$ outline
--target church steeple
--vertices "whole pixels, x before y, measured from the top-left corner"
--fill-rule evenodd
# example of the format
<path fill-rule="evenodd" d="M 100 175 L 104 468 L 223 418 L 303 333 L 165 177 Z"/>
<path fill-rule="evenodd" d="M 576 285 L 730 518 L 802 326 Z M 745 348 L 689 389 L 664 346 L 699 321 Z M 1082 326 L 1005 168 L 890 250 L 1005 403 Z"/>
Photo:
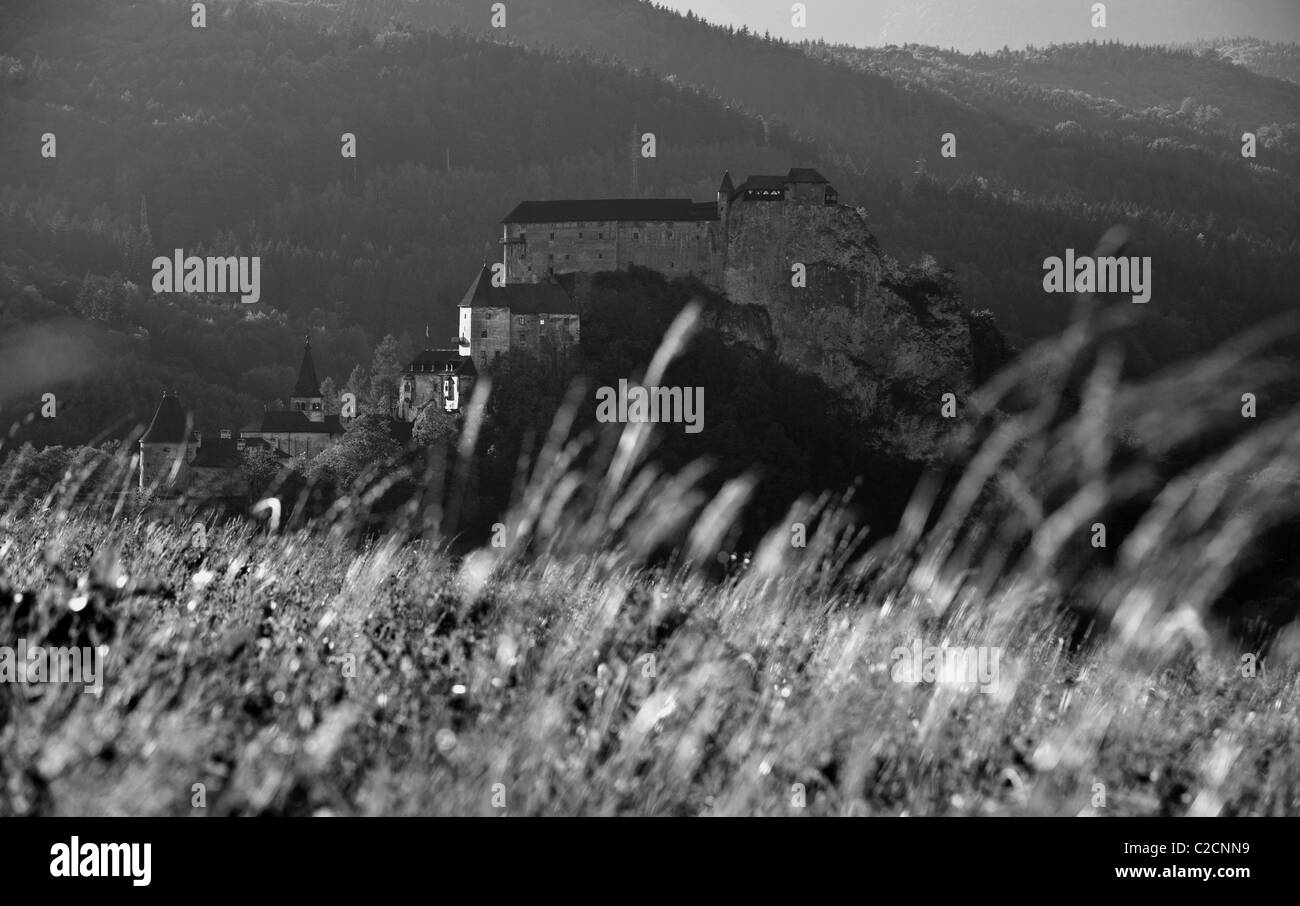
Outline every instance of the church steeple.
<path fill-rule="evenodd" d="M 323 398 L 320 392 L 320 386 L 311 351 L 309 334 L 305 339 L 303 354 L 298 376 L 291 399 L 291 410 L 303 412 L 312 422 L 324 422 Z"/>

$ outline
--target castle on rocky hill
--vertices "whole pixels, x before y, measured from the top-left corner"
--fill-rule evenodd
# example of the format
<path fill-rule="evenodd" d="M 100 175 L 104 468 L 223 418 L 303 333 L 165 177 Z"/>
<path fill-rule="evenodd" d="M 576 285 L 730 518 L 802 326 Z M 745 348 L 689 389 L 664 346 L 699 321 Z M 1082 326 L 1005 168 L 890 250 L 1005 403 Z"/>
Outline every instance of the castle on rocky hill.
<path fill-rule="evenodd" d="M 744 279 L 747 270 L 770 268 L 773 259 L 781 263 L 792 248 L 791 232 L 827 223 L 839 206 L 837 190 L 814 168 L 793 168 L 784 176 L 751 176 L 736 187 L 729 172 L 724 173 L 714 202 L 696 202 L 688 198 L 643 198 L 523 201 L 502 220 L 502 261 L 483 267 L 460 304 L 459 355 L 471 358 L 477 371 L 487 371 L 497 355 L 516 348 L 538 354 L 575 345 L 581 340 L 579 307 L 556 278 L 571 274 L 621 270 L 631 266 L 643 266 L 670 277 L 694 276 L 714 289 L 724 290 L 730 278 Z"/>
<path fill-rule="evenodd" d="M 501 261 L 483 265 L 460 303 L 457 349 L 424 349 L 400 374 L 395 419 L 409 427 L 427 405 L 455 413 L 464 405 L 480 373 L 490 371 L 497 356 L 510 350 L 563 355 L 580 343 L 580 307 L 559 278 L 642 266 L 671 278 L 691 276 L 736 298 L 759 303 L 781 321 L 793 267 L 804 267 L 801 284 L 823 303 L 858 304 L 875 291 L 877 248 L 858 211 L 842 206 L 836 189 L 814 168 L 792 168 L 783 176 L 752 175 L 736 187 L 729 172 L 723 174 L 714 202 L 696 202 L 687 198 L 647 198 L 523 201 L 502 220 Z M 338 415 L 326 415 L 308 341 L 288 411 L 267 410 L 260 422 L 205 442 L 189 432 L 187 417 L 177 398 L 165 396 L 148 431 L 141 437 L 140 486 L 202 492 L 206 496 L 231 496 L 239 493 L 238 466 L 243 450 L 260 446 L 286 461 L 298 455 L 314 456 L 341 438 L 347 427 Z"/>

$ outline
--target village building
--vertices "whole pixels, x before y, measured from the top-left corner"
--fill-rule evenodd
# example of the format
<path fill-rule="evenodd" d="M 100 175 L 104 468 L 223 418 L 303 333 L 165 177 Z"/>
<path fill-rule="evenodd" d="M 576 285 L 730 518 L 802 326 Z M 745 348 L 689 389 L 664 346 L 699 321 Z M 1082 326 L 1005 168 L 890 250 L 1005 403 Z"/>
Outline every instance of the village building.
<path fill-rule="evenodd" d="M 223 428 L 217 437 L 204 439 L 199 431 L 191 431 L 191 419 L 176 396 L 165 392 L 150 424 L 140 439 L 138 486 L 163 496 L 187 495 L 208 499 L 245 497 L 250 489 L 243 468 L 243 452 L 260 448 L 286 464 L 297 455 L 315 456 L 342 438 L 345 429 L 338 414 L 326 415 L 309 342 L 305 343 L 299 371 L 288 410 L 267 410 L 258 422 L 237 433 Z"/>
<path fill-rule="evenodd" d="M 455 350 L 424 349 L 403 371 L 400 378 L 397 419 L 413 423 L 420 411 L 429 405 L 435 405 L 448 412 L 457 412 L 468 399 L 478 373 L 472 358 Z"/>
<path fill-rule="evenodd" d="M 335 443 L 343 434 L 345 429 L 338 414 L 326 414 L 308 338 L 305 343 L 298 376 L 290 401 L 289 410 L 266 410 L 259 421 L 242 429 L 240 435 L 244 442 L 261 441 L 267 448 L 290 457 L 305 456 L 314 457 Z"/>

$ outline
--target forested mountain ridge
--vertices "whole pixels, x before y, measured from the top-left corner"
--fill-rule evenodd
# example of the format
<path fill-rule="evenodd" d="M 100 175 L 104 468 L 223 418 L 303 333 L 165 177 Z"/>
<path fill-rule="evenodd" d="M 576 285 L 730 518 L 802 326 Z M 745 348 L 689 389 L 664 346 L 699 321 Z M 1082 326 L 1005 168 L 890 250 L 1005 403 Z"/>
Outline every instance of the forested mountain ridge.
<path fill-rule="evenodd" d="M 1201 55 L 1092 45 L 1019 55 L 962 57 L 921 48 L 865 50 L 786 44 L 684 18 L 633 0 L 573 0 L 509 5 L 509 28 L 491 29 L 486 5 L 471 2 L 209 3 L 209 28 L 191 29 L 188 11 L 151 0 L 114 4 L 20 0 L 0 8 L 0 283 L 5 327 L 62 314 L 94 320 L 135 352 L 104 357 L 111 376 L 79 411 L 149 414 L 163 381 L 227 423 L 286 392 L 301 334 L 311 329 L 321 371 L 341 384 L 386 332 L 445 346 L 454 331 L 454 303 L 494 245 L 500 217 L 521 199 L 627 195 L 633 130 L 656 132 L 660 153 L 639 167 L 641 193 L 710 199 L 724 167 L 739 175 L 805 165 L 822 169 L 849 203 L 861 205 L 882 245 L 905 263 L 928 253 L 953 270 L 967 306 L 992 309 L 1012 341 L 1025 342 L 1064 324 L 1068 305 L 1041 292 L 1043 257 L 1088 247 L 1116 220 L 1135 226 L 1134 254 L 1153 255 L 1155 290 L 1128 359 L 1139 370 L 1214 345 L 1230 333 L 1289 306 L 1300 274 L 1293 87 Z M 197 254 L 238 250 L 264 256 L 263 305 L 255 317 L 228 301 L 153 296 L 148 290 L 148 260 L 177 246 Z M 1061 88 L 1112 58 L 1125 61 L 1132 97 L 1105 98 L 1106 87 Z M 108 427 L 69 419 L 41 427 L 45 439 L 69 442 Z M 1244 162 L 1231 132 L 1261 119 L 1261 158 Z M 1169 72 L 1195 75 L 1214 91 L 1184 107 Z M 39 142 L 46 131 L 58 134 L 58 159 L 41 159 Z M 358 136 L 358 160 L 339 156 L 342 132 Z M 938 153 L 944 132 L 958 136 L 955 160 Z"/>
<path fill-rule="evenodd" d="M 509 5 L 505 28 L 493 28 L 490 9 L 472 0 L 305 0 L 273 3 L 319 22 L 402 22 L 614 61 L 700 90 L 817 143 L 843 197 L 862 200 L 881 243 L 906 260 L 929 252 L 954 269 L 968 305 L 992 309 L 1005 333 L 1021 344 L 1062 326 L 1065 310 L 1041 292 L 1041 262 L 1068 247 L 1089 247 L 1104 228 L 1120 220 L 1134 225 L 1140 250 L 1156 259 L 1157 300 L 1147 310 L 1129 353 L 1133 367 L 1143 369 L 1214 345 L 1226 335 L 1289 308 L 1300 271 L 1300 100 L 1296 86 L 1255 74 L 1218 56 L 1186 49 L 1093 43 L 1028 51 L 969 55 L 918 47 L 861 49 L 817 43 L 793 44 L 683 16 L 637 0 L 571 0 Z M 1255 160 L 1241 158 L 1241 132 L 1258 131 L 1260 150 Z M 957 136 L 957 158 L 940 157 L 941 135 Z"/>
<path fill-rule="evenodd" d="M 0 10 L 3 99 L 0 141 L 0 322 L 7 330 L 30 321 L 74 314 L 99 323 L 102 342 L 129 343 L 130 355 L 106 355 L 94 388 L 78 382 L 58 420 L 29 427 L 38 442 L 82 442 L 133 415 L 147 420 L 162 385 L 178 390 L 209 428 L 242 422 L 288 391 L 303 330 L 312 330 L 320 372 L 341 385 L 388 331 L 446 346 L 455 332 L 455 304 L 484 259 L 496 257 L 497 221 L 523 198 L 627 194 L 634 120 L 657 111 L 663 158 L 640 168 L 641 185 L 652 194 L 710 196 L 724 167 L 758 171 L 819 163 L 814 147 L 687 89 L 589 61 L 428 32 L 320 29 L 242 4 L 210 4 L 211 25 L 199 31 L 170 4 L 14 3 Z M 194 254 L 242 253 L 262 256 L 262 303 L 251 311 L 227 299 L 156 296 L 149 292 L 150 260 L 175 248 Z M 358 135 L 358 159 L 340 157 L 343 132 Z M 39 154 L 46 132 L 57 136 L 57 158 Z"/>
<path fill-rule="evenodd" d="M 1195 42 L 1187 46 L 1196 51 L 1210 50 L 1221 58 L 1263 76 L 1284 80 L 1300 85 L 1300 43 L 1281 43 L 1250 38 L 1237 38 Z"/>

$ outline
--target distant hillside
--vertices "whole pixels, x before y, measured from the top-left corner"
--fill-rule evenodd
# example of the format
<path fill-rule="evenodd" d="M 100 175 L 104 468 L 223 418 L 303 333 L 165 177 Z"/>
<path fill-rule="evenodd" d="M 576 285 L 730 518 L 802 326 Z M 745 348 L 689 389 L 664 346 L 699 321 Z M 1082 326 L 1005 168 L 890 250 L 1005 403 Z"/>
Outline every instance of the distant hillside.
<path fill-rule="evenodd" d="M 1229 332 L 1291 307 L 1300 270 L 1300 97 L 1292 86 L 1231 65 L 1211 55 L 1095 43 L 1023 53 L 966 56 L 917 47 L 864 50 L 820 44 L 794 45 L 682 16 L 635 0 L 566 0 L 510 6 L 506 29 L 493 29 L 487 9 L 475 0 L 329 0 L 291 5 L 318 22 L 407 23 L 590 56 L 661 74 L 673 84 L 689 84 L 815 143 L 842 196 L 866 206 L 872 230 L 891 251 L 909 260 L 928 252 L 955 270 L 959 287 L 970 306 L 991 309 L 1011 337 L 1021 343 L 1061 327 L 1066 308 L 1041 293 L 1041 261 L 1067 247 L 1090 247 L 1107 225 L 1128 222 L 1157 262 L 1157 297 L 1144 313 L 1129 363 L 1139 369 L 1208 347 Z M 1258 130 L 1262 151 L 1254 163 L 1240 157 L 1240 134 Z M 940 158 L 940 136 L 958 135 L 958 158 Z"/>
<path fill-rule="evenodd" d="M 1189 46 L 1196 51 L 1210 50 L 1224 59 L 1260 75 L 1300 84 L 1300 43 L 1277 43 L 1248 38 L 1196 42 Z"/>
<path fill-rule="evenodd" d="M 1292 0 L 1144 0 L 1127 3 L 1109 3 L 1106 30 L 1093 29 L 1090 0 L 863 0 L 824 0 L 808 5 L 806 28 L 793 29 L 788 4 L 755 2 L 751 0 L 655 0 L 665 6 L 683 12 L 691 9 L 715 22 L 732 26 L 748 22 L 753 30 L 796 41 L 810 38 L 863 46 L 894 44 L 924 44 L 973 52 L 1093 40 L 1114 40 L 1126 43 L 1165 44 L 1228 36 L 1252 36 L 1287 41 L 1300 41 L 1300 10 Z"/>
<path fill-rule="evenodd" d="M 1218 35 L 1275 35 L 1284 40 L 1300 40 L 1300 18 L 1293 0 L 1144 0 L 1132 3 L 1108 3 L 1106 29 L 1094 29 L 1091 20 L 1091 3 L 1080 0 L 900 0 L 887 0 L 888 10 L 879 41 L 923 43 L 969 51 L 1094 40 L 1110 40 L 1142 44 L 1186 42 Z"/>
<path fill-rule="evenodd" d="M 1042 125 L 1055 125 L 1063 114 L 1085 118 L 1091 124 L 1154 136 L 1173 134 L 1217 148 L 1238 142 L 1240 131 L 1269 123 L 1300 125 L 1300 87 L 1262 75 L 1210 47 L 1176 49 L 1088 43 L 1009 52 L 969 55 L 922 46 L 865 49 L 811 44 L 808 52 L 821 59 L 842 61 L 865 72 L 918 83 L 1005 116 Z M 1280 163 L 1293 174 L 1300 172 L 1300 138 L 1294 137 Z M 1203 107 L 1214 111 L 1191 115 L 1179 109 L 1189 97 L 1198 113 Z"/>
<path fill-rule="evenodd" d="M 0 326 L 10 332 L 32 321 L 74 317 L 92 320 L 112 375 L 65 387 L 63 415 L 28 428 L 37 441 L 64 443 L 129 428 L 128 414 L 147 419 L 163 386 L 180 391 L 208 429 L 237 422 L 288 392 L 300 336 L 315 327 L 320 369 L 340 386 L 388 331 L 446 346 L 455 331 L 455 304 L 484 260 L 494 257 L 498 221 L 523 198 L 628 194 L 633 123 L 654 121 L 662 156 L 639 167 L 645 193 L 711 198 L 724 167 L 759 172 L 821 162 L 813 146 L 691 90 L 597 63 L 453 36 L 397 28 L 330 31 L 244 5 L 209 4 L 209 28 L 191 29 L 188 8 L 150 0 L 119 5 L 79 0 L 54 5 L 28 0 L 0 6 Z M 262 302 L 253 312 L 230 301 L 154 297 L 149 291 L 151 258 L 176 247 L 197 254 L 237 252 L 262 256 Z M 358 159 L 340 157 L 343 132 L 357 135 Z M 57 136 L 57 158 L 40 156 L 41 135 Z M 5 408 L 16 412 L 34 398 L 4 395 Z"/>

